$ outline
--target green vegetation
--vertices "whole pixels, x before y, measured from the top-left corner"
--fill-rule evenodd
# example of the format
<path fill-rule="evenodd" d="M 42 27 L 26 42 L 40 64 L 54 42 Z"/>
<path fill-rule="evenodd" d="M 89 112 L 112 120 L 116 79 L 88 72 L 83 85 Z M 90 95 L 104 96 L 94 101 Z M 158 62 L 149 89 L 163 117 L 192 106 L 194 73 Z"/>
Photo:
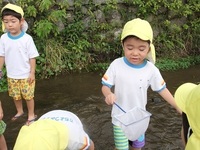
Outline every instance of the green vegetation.
<path fill-rule="evenodd" d="M 37 58 L 37 78 L 47 78 L 55 76 L 65 72 L 97 71 L 106 69 L 111 61 L 118 57 L 122 56 L 122 50 L 120 40 L 120 30 L 127 21 L 136 17 L 147 19 L 151 24 L 154 30 L 155 37 L 154 40 L 158 60 L 156 64 L 161 70 L 174 70 L 182 68 L 187 68 L 192 65 L 200 63 L 199 38 L 200 40 L 200 19 L 199 15 L 200 9 L 200 4 L 198 0 L 192 0 L 183 2 L 182 0 L 133 0 L 125 0 L 119 3 L 115 0 L 106 0 L 106 3 L 98 4 L 94 4 L 92 0 L 86 2 L 81 0 L 76 0 L 73 4 L 69 4 L 67 0 L 58 1 L 56 0 L 16 0 L 16 4 L 20 5 L 25 10 L 25 18 L 29 25 L 28 33 L 32 35 L 41 56 Z M 6 80 L 4 77 L 0 83 L 1 91 L 6 89 Z M 99 17 L 102 12 L 102 16 L 100 19 Z M 4 70 L 4 76 L 6 73 L 4 68 Z"/>
<path fill-rule="evenodd" d="M 186 58 L 180 58 L 176 60 L 174 58 L 173 60 L 168 58 L 167 59 L 163 58 L 165 59 L 159 59 L 156 65 L 160 70 L 165 71 L 170 71 L 180 69 L 186 69 L 191 66 L 193 66 L 197 64 L 200 64 L 200 56 L 190 56 Z"/>

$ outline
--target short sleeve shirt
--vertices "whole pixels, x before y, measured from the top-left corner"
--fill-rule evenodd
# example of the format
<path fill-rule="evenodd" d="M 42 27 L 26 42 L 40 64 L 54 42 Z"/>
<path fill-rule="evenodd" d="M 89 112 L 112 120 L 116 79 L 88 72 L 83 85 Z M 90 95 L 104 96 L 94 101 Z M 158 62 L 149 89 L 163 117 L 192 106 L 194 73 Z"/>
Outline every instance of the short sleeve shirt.
<path fill-rule="evenodd" d="M 160 72 L 155 65 L 148 61 L 144 61 L 144 63 L 140 65 L 134 65 L 129 63 L 125 57 L 124 57 L 116 59 L 112 62 L 104 75 L 102 79 L 102 84 L 107 86 L 111 88 L 114 87 L 114 92 L 116 96 L 116 103 L 120 106 L 126 111 L 128 111 L 135 107 L 139 107 L 146 110 L 147 98 L 147 90 L 150 86 L 153 91 L 157 91 L 158 92 L 165 88 L 165 83 L 160 73 Z M 112 116 L 118 115 L 123 112 L 113 104 L 112 112 Z M 112 123 L 116 125 L 117 125 L 118 121 L 116 121 L 113 116 L 112 119 Z"/>
<path fill-rule="evenodd" d="M 5 58 L 5 63 L 7 71 L 7 76 L 10 78 L 19 79 L 23 79 L 28 78 L 28 77 L 30 73 L 30 64 L 29 60 L 38 56 L 39 56 L 39 54 L 33 40 L 31 36 L 24 32 L 21 32 L 21 34 L 15 37 L 14 37 L 8 32 L 9 33 L 5 33 L 1 36 L 0 43 L 0 56 L 6 57 Z"/>

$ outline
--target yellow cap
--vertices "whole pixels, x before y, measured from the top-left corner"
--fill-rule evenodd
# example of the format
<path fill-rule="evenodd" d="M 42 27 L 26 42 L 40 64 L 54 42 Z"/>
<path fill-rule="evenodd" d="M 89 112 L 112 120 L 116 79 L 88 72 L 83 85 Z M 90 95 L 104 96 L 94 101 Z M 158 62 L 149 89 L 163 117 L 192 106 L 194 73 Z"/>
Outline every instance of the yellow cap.
<path fill-rule="evenodd" d="M 189 139 L 186 146 L 186 150 L 195 150 L 200 149 L 200 121 L 198 118 L 200 115 L 200 85 L 198 85 L 191 83 L 187 83 L 183 84 L 176 90 L 175 95 L 175 100 L 178 107 L 185 113 L 186 113 L 190 126 L 192 129 L 193 133 Z"/>
<path fill-rule="evenodd" d="M 3 7 L 1 11 L 2 12 L 4 11 L 2 10 L 8 9 L 12 10 L 20 14 L 21 14 L 21 15 L 23 19 L 24 14 L 23 9 L 19 6 L 9 3 Z"/>
<path fill-rule="evenodd" d="M 23 19 L 24 13 L 23 9 L 19 6 L 9 3 L 3 7 L 1 11 L 2 14 L 3 10 L 8 9 L 12 10 L 20 14 L 21 14 L 21 15 Z M 5 27 L 2 21 L 2 30 L 5 31 Z"/>
<path fill-rule="evenodd" d="M 14 150 L 65 150 L 68 144 L 69 134 L 68 128 L 63 124 L 53 120 L 49 119 L 43 119 L 45 120 L 40 120 L 36 121 L 30 125 L 28 126 L 24 126 L 21 128 L 16 141 L 14 148 Z"/>
<path fill-rule="evenodd" d="M 151 49 L 147 57 L 147 59 L 150 59 L 148 60 L 155 64 L 156 58 L 155 52 L 155 48 L 153 44 L 152 45 L 153 39 L 153 31 L 151 27 L 151 26 L 148 21 L 140 19 L 141 18 L 137 18 L 127 22 L 124 27 L 122 31 L 121 40 L 122 41 L 128 36 L 132 35 L 137 37 L 141 39 L 142 40 L 146 41 L 149 40 L 150 42 L 150 47 Z"/>

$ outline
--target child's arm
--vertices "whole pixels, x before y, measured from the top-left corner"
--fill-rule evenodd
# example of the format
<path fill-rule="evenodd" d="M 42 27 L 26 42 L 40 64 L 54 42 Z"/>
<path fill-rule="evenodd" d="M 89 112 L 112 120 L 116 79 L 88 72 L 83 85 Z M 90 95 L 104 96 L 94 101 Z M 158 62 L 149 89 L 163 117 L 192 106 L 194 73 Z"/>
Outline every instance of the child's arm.
<path fill-rule="evenodd" d="M 108 86 L 103 85 L 102 88 L 102 92 L 105 97 L 105 101 L 108 105 L 112 105 L 116 100 L 116 96 L 115 95 Z"/>
<path fill-rule="evenodd" d="M 4 57 L 0 56 L 0 80 L 2 76 L 2 70 L 4 63 L 4 59 L 5 61 Z"/>
<path fill-rule="evenodd" d="M 177 106 L 175 102 L 175 99 L 174 98 L 167 88 L 166 88 L 160 92 L 159 93 L 163 98 L 164 99 L 172 106 L 181 114 L 182 112 Z"/>
<path fill-rule="evenodd" d="M 30 61 L 30 70 L 29 81 L 30 85 L 35 79 L 35 75 L 36 63 L 36 59 L 34 58 L 32 58 L 28 61 Z"/>
<path fill-rule="evenodd" d="M 1 100 L 0 103 L 0 120 L 2 120 L 3 116 L 3 111 L 1 103 Z"/>
<path fill-rule="evenodd" d="M 4 63 L 5 58 L 2 56 L 0 56 L 0 70 L 2 70 Z"/>

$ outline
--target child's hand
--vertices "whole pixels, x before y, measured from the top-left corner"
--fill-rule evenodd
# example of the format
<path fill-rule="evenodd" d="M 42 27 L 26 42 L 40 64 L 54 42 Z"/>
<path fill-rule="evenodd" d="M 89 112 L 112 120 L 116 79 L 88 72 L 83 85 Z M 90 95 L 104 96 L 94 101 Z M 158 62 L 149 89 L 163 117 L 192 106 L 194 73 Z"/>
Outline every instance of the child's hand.
<path fill-rule="evenodd" d="M 109 105 L 113 105 L 116 100 L 116 98 L 115 94 L 111 93 L 112 94 L 107 95 L 105 99 L 105 102 Z"/>
<path fill-rule="evenodd" d="M 0 120 L 4 119 L 3 118 L 3 112 L 0 112 Z"/>
<path fill-rule="evenodd" d="M 36 74 L 30 73 L 28 80 L 29 84 L 32 84 L 35 80 L 35 75 Z"/>
<path fill-rule="evenodd" d="M 3 110 L 1 105 L 1 101 L 0 104 L 0 120 L 2 120 L 3 116 Z"/>
<path fill-rule="evenodd" d="M 176 106 L 176 111 L 181 115 L 182 114 L 182 110 L 177 107 Z"/>
<path fill-rule="evenodd" d="M 0 80 L 2 78 L 3 74 L 2 75 L 2 70 L 0 70 Z"/>

